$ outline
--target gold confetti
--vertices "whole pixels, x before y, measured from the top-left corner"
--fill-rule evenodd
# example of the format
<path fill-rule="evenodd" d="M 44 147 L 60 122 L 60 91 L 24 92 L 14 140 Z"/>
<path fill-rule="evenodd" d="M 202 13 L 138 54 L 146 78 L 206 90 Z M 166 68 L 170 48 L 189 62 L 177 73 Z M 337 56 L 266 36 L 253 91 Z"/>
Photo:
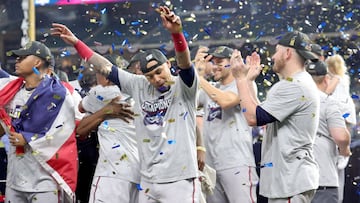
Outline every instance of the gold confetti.
<path fill-rule="evenodd" d="M 38 134 L 34 134 L 31 138 L 32 141 L 36 140 L 38 138 Z"/>
<path fill-rule="evenodd" d="M 53 97 L 55 99 L 60 100 L 61 98 L 61 96 L 59 95 L 54 94 Z"/>
<path fill-rule="evenodd" d="M 150 141 L 150 139 L 143 139 L 144 144 L 145 143 L 149 143 Z"/>
<path fill-rule="evenodd" d="M 287 77 L 286 80 L 290 82 L 293 82 L 293 78 Z"/>
<path fill-rule="evenodd" d="M 175 122 L 175 119 L 173 118 L 171 118 L 167 120 L 169 121 L 167 122 L 171 123 Z"/>
<path fill-rule="evenodd" d="M 54 139 L 53 135 L 46 135 L 45 138 L 46 140 L 50 140 Z"/>
<path fill-rule="evenodd" d="M 127 154 L 123 154 L 120 158 L 121 161 L 126 160 L 128 160 Z"/>
<path fill-rule="evenodd" d="M 165 84 L 167 85 L 171 85 L 175 84 L 175 81 L 166 81 Z"/>

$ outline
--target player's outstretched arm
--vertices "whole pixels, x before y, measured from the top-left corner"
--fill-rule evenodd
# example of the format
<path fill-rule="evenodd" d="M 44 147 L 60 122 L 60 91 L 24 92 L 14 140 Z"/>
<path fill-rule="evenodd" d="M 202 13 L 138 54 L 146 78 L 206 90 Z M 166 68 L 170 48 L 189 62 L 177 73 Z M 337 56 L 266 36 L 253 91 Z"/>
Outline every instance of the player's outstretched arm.
<path fill-rule="evenodd" d="M 110 62 L 104 57 L 96 53 L 92 50 L 84 43 L 76 37 L 68 27 L 62 24 L 57 23 L 53 23 L 52 26 L 51 31 L 51 35 L 56 36 L 60 38 L 66 43 L 74 47 L 77 51 L 81 58 L 87 61 L 92 64 L 96 71 L 106 76 L 110 74 L 112 66 L 112 63 Z"/>
<path fill-rule="evenodd" d="M 185 38 L 182 32 L 182 23 L 180 17 L 178 16 L 166 6 L 160 6 L 157 10 L 160 14 L 161 20 L 162 18 L 162 23 L 163 27 L 167 29 L 171 34 L 175 48 L 175 52 L 179 68 L 183 69 L 187 69 L 191 67 L 191 61 L 189 49 Z"/>

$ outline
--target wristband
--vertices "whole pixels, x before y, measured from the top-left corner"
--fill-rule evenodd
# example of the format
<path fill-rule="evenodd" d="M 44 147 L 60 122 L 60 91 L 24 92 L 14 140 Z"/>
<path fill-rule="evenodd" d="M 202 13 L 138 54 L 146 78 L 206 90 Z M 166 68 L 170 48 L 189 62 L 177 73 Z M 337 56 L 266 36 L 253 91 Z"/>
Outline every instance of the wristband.
<path fill-rule="evenodd" d="M 175 51 L 180 52 L 182 52 L 186 50 L 187 48 L 187 43 L 185 38 L 183 34 L 184 33 L 172 33 L 171 35 L 174 43 Z"/>
<path fill-rule="evenodd" d="M 200 151 L 206 152 L 206 148 L 202 146 L 197 146 L 196 149 Z"/>
<path fill-rule="evenodd" d="M 85 43 L 80 40 L 78 40 L 78 41 L 74 46 L 74 47 L 77 51 L 81 58 L 86 60 L 87 61 L 93 54 L 93 50 L 90 49 Z"/>

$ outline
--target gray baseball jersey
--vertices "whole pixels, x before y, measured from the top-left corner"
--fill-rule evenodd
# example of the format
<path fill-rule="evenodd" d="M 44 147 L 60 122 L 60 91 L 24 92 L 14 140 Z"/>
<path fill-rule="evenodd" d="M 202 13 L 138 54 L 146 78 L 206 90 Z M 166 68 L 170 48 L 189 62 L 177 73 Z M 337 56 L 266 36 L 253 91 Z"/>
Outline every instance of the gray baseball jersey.
<path fill-rule="evenodd" d="M 278 120 L 267 125 L 266 134 L 262 143 L 262 165 L 260 181 L 260 194 L 270 198 L 286 198 L 318 187 L 319 173 L 317 164 L 313 156 L 313 144 L 319 122 L 320 105 L 320 101 L 317 88 L 311 76 L 307 72 L 303 71 L 294 75 L 293 78 L 284 79 L 275 84 L 268 93 L 267 98 L 261 105 L 262 108 L 273 116 Z"/>
<path fill-rule="evenodd" d="M 138 144 L 141 168 L 141 174 L 143 179 L 148 182 L 161 183 L 171 182 L 196 177 L 197 171 L 195 121 L 196 100 L 198 89 L 198 79 L 196 75 L 191 88 L 187 86 L 180 77 L 172 77 L 173 82 L 169 91 L 161 93 L 152 86 L 144 76 L 135 75 L 119 69 L 118 74 L 120 86 L 122 92 L 130 95 L 135 101 L 134 111 L 136 115 L 135 118 L 136 133 L 138 140 Z"/>
<path fill-rule="evenodd" d="M 98 128 L 98 138 L 100 147 L 99 150 L 99 157 L 94 176 L 102 176 L 123 179 L 131 182 L 138 183 L 140 182 L 140 166 L 135 131 L 134 123 L 128 123 L 120 119 L 110 119 L 102 122 Z M 82 103 L 85 110 L 93 113 L 99 110 L 114 98 L 121 96 L 121 100 L 126 100 L 129 96 L 121 94 L 120 90 L 116 85 L 108 86 L 103 86 L 99 85 L 94 87 L 90 90 L 88 95 L 83 98 Z"/>
<path fill-rule="evenodd" d="M 204 142 L 207 150 L 206 155 L 206 160 L 207 164 L 217 170 L 229 169 L 238 166 L 251 166 L 255 167 L 255 164 L 252 143 L 252 128 L 248 126 L 247 122 L 239 105 L 224 110 L 203 91 L 201 91 L 199 95 L 199 103 L 203 105 L 205 114 L 203 118 L 203 132 Z M 236 94 L 238 94 L 235 80 L 227 85 L 223 85 L 217 84 L 219 89 L 226 91 L 230 91 Z"/>
<path fill-rule="evenodd" d="M 333 139 L 330 134 L 329 129 L 332 128 L 346 128 L 345 121 L 341 114 L 338 102 L 331 97 L 320 91 L 320 97 L 321 101 L 320 108 L 320 120 L 314 145 L 314 155 L 319 167 L 320 172 L 320 176 L 319 185 L 324 186 L 339 186 L 338 179 L 338 172 L 336 164 L 338 152 L 337 147 Z"/>

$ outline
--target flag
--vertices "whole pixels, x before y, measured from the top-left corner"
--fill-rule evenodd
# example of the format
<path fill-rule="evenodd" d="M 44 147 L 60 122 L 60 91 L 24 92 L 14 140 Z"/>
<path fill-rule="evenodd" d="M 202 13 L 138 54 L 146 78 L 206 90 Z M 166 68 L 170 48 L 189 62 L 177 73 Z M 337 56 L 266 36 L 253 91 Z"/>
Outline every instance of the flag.
<path fill-rule="evenodd" d="M 75 133 L 75 127 L 74 104 L 70 92 L 63 86 L 59 80 L 51 77 L 45 77 L 32 94 L 24 106 L 20 114 L 19 118 L 12 118 L 11 126 L 16 132 L 21 133 L 30 146 L 32 151 L 31 153 L 46 171 L 54 178 L 65 194 L 65 198 L 64 202 L 75 202 L 75 193 L 77 178 L 77 151 Z M 10 118 L 5 112 L 4 106 L 15 96 L 22 84 L 22 79 L 17 79 L 12 81 L 0 90 L 0 105 L 1 121 L 4 123 L 8 122 Z"/>

